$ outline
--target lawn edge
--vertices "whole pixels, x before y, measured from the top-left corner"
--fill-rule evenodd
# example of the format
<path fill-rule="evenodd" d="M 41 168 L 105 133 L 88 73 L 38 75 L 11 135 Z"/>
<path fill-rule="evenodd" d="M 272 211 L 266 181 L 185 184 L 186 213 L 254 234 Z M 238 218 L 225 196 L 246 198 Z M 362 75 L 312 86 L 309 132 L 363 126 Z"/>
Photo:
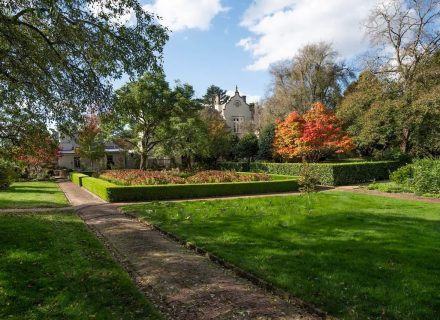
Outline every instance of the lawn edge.
<path fill-rule="evenodd" d="M 158 226 L 140 218 L 134 214 L 124 211 L 122 207 L 118 206 L 116 210 L 127 216 L 150 227 L 172 241 L 176 242 L 195 253 L 205 257 L 217 265 L 226 269 L 230 270 L 236 274 L 236 275 L 249 281 L 260 288 L 273 294 L 284 300 L 293 301 L 306 310 L 317 315 L 323 319 L 335 319 L 326 312 L 318 308 L 312 304 L 301 299 L 276 286 L 265 280 L 235 265 L 212 253 L 194 244 L 194 243 L 183 240 L 174 234 L 165 230 Z"/>

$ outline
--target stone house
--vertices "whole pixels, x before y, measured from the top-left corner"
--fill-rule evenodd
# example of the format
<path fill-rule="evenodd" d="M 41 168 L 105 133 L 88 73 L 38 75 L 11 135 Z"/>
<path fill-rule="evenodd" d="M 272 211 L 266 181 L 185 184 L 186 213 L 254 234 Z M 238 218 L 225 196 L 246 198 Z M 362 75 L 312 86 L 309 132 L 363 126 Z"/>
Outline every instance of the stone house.
<path fill-rule="evenodd" d="M 255 109 L 254 105 L 248 104 L 246 100 L 246 96 L 241 96 L 238 90 L 237 86 L 234 96 L 230 97 L 224 104 L 220 104 L 218 96 L 216 99 L 215 104 L 215 108 L 222 116 L 225 120 L 227 125 L 233 133 L 237 134 L 238 136 L 242 136 L 245 132 L 253 131 L 251 128 L 254 121 L 255 113 Z"/>

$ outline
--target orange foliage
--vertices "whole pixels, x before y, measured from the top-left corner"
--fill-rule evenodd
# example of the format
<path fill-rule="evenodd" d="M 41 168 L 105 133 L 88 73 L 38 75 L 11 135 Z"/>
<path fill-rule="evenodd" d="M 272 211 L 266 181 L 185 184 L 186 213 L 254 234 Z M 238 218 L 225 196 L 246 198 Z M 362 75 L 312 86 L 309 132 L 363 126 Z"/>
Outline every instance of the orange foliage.
<path fill-rule="evenodd" d="M 351 138 L 344 134 L 337 118 L 331 111 L 326 108 L 324 104 L 319 102 L 314 104 L 310 110 L 301 116 L 295 112 L 289 113 L 283 121 L 278 120 L 275 133 L 275 137 L 273 145 L 275 154 L 287 159 L 304 158 L 309 161 L 318 161 L 332 154 L 347 152 L 354 148 Z"/>

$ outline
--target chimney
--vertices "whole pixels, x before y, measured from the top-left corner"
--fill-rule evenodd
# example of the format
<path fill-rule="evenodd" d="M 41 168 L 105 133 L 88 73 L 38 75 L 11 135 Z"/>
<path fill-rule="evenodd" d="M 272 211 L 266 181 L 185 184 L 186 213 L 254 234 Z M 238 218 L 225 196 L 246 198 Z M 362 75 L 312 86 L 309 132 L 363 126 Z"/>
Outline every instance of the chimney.
<path fill-rule="evenodd" d="M 214 102 L 215 106 L 219 105 L 220 103 L 220 96 L 217 94 L 215 97 Z"/>
<path fill-rule="evenodd" d="M 246 96 L 242 96 L 243 101 L 246 103 L 247 103 L 246 100 Z"/>

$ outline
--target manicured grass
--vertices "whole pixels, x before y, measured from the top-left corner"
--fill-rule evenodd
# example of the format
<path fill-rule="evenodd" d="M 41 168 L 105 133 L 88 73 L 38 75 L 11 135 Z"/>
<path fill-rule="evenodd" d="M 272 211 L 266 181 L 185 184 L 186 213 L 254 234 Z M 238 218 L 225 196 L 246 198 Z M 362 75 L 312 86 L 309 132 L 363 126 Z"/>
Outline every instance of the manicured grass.
<path fill-rule="evenodd" d="M 55 207 L 63 207 L 68 206 L 68 202 L 64 194 L 55 182 L 17 182 L 12 184 L 8 190 L 4 191 L 0 191 L 0 209 L 21 208 L 29 208 L 46 207 L 50 208 Z"/>
<path fill-rule="evenodd" d="M 157 313 L 136 288 L 128 276 L 109 255 L 101 244 L 86 228 L 80 219 L 72 213 L 32 213 L 28 214 L 0 214 L 0 319 L 160 319 Z"/>
<path fill-rule="evenodd" d="M 382 192 L 391 193 L 414 193 L 414 190 L 406 186 L 393 182 L 375 182 L 377 183 L 372 183 L 367 186 L 367 189 L 372 190 L 377 190 Z M 425 193 L 419 195 L 423 196 L 428 197 L 440 198 L 440 194 L 433 194 Z"/>
<path fill-rule="evenodd" d="M 324 192 L 308 196 L 273 197 L 245 199 L 168 203 L 162 202 L 126 206 L 125 210 L 135 214 L 186 240 L 196 244 L 253 273 L 342 319 L 439 319 L 440 307 L 440 205 L 416 202 L 344 192 Z"/>

